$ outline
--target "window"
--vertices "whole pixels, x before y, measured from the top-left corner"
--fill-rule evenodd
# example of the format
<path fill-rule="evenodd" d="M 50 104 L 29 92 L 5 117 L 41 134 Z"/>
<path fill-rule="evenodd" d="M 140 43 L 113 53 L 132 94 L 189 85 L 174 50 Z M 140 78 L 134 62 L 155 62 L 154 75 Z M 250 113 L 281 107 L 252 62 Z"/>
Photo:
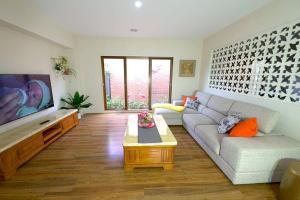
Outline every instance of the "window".
<path fill-rule="evenodd" d="M 170 102 L 171 98 L 172 82 L 172 70 L 173 58 L 165 57 L 158 58 L 154 57 L 127 57 L 101 56 L 102 68 L 103 91 L 105 96 L 104 103 L 105 110 L 123 110 L 146 109 L 151 109 L 151 105 L 154 103 L 165 103 Z"/>

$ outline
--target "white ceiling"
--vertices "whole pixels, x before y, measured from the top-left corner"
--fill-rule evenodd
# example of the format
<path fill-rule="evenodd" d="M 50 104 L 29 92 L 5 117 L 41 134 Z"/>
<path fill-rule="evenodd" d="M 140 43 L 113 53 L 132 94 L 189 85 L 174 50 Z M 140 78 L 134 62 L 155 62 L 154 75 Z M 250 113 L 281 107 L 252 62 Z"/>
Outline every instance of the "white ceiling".
<path fill-rule="evenodd" d="M 118 37 L 148 37 L 171 38 L 193 38 L 204 37 L 219 30 L 224 27 L 238 20 L 242 17 L 272 1 L 270 0 L 142 0 L 143 6 L 139 9 L 134 6 L 134 0 L 29 0 L 33 3 L 67 30 L 73 33 L 80 35 Z M 138 30 L 138 32 L 130 32 L 133 28 Z"/>

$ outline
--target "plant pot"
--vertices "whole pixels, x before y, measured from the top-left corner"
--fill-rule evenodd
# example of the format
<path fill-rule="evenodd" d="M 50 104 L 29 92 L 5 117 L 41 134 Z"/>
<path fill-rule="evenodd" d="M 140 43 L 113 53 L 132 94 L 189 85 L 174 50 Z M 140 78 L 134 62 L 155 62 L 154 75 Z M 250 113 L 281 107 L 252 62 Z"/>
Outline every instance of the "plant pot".
<path fill-rule="evenodd" d="M 77 114 L 78 119 L 81 119 L 81 113 L 79 111 Z"/>

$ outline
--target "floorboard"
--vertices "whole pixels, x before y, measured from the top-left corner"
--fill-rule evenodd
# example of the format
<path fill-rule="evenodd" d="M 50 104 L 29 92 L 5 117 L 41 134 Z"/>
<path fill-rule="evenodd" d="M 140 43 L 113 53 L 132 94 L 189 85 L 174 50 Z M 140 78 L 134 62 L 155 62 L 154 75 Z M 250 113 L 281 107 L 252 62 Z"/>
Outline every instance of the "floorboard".
<path fill-rule="evenodd" d="M 13 178 L 0 184 L 0 200 L 33 200 L 37 199 L 46 200 L 65 200 L 70 199 L 74 200 L 121 199 L 144 199 L 148 200 L 157 199 L 188 199 L 195 199 L 199 200 L 206 199 L 223 200 L 221 199 L 235 200 L 244 199 L 248 200 L 252 199 L 267 200 L 276 199 L 278 192 L 279 184 L 263 184 L 241 185 L 234 186 L 214 163 L 181 126 L 171 126 L 171 129 L 178 141 L 178 146 L 175 153 L 175 168 L 171 171 L 165 171 L 161 168 L 154 168 L 136 169 L 132 172 L 124 172 L 123 167 L 123 153 L 122 144 L 123 136 L 126 126 L 128 114 L 111 113 L 113 114 L 94 114 L 86 115 L 81 119 L 80 124 L 21 167 Z"/>

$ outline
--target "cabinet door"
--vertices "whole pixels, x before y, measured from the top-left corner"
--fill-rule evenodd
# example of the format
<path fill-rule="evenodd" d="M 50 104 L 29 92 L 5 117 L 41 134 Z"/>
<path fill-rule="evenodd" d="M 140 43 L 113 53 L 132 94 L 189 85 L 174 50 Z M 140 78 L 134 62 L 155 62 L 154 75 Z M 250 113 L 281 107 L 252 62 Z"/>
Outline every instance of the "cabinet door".
<path fill-rule="evenodd" d="M 0 180 L 5 180 L 9 178 L 15 174 L 16 173 L 17 165 L 17 160 L 16 149 L 13 147 L 5 151 L 0 154 Z"/>
<path fill-rule="evenodd" d="M 44 145 L 43 137 L 41 133 L 38 133 L 25 140 L 17 145 L 17 154 L 19 167 L 21 165 L 30 159 L 36 154 L 40 151 L 41 151 Z"/>
<path fill-rule="evenodd" d="M 61 123 L 62 123 L 63 132 L 65 133 L 66 132 L 76 125 L 77 120 L 76 115 L 77 114 L 73 114 L 63 119 Z"/>

